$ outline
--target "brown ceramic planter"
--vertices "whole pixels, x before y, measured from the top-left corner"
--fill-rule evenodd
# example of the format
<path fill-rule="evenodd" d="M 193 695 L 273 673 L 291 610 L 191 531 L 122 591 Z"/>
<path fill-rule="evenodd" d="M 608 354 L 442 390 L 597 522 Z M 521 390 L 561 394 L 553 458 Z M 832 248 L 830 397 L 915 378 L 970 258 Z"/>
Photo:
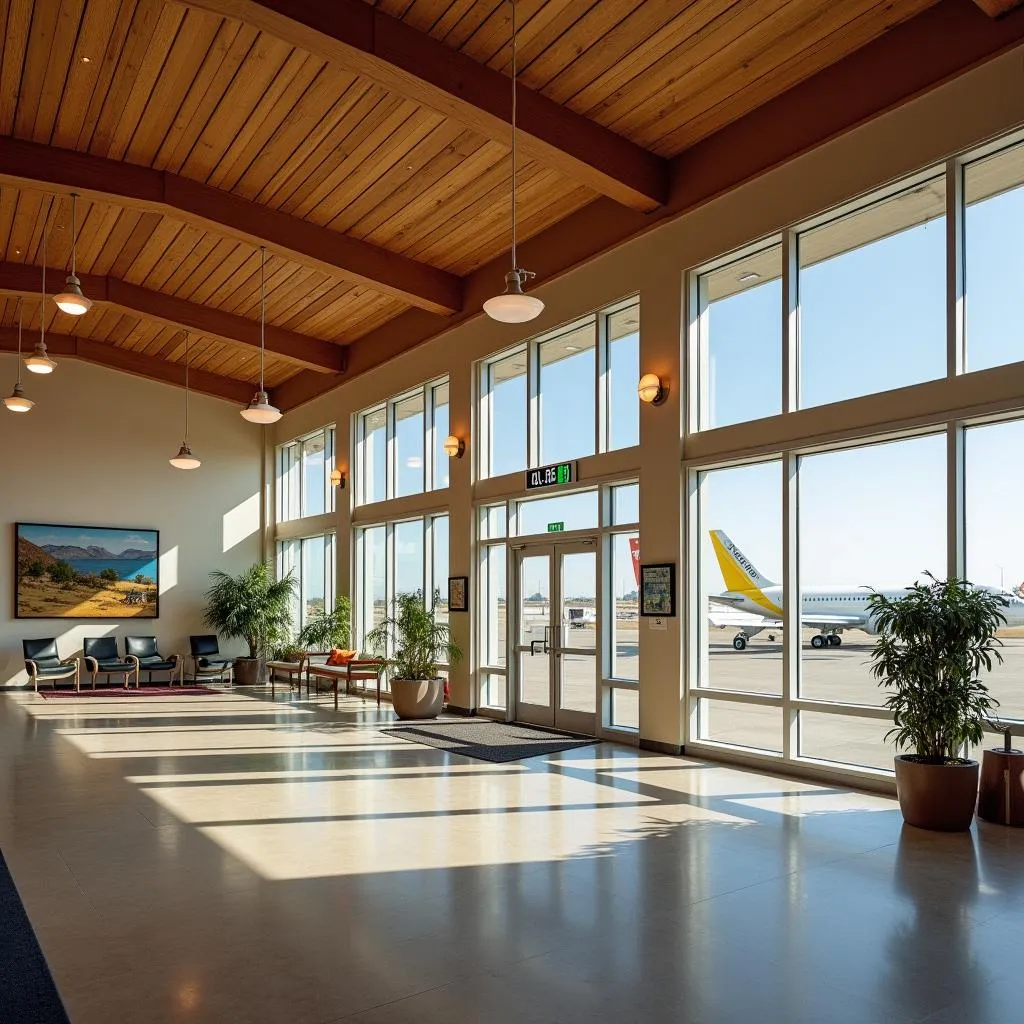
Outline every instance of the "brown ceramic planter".
<path fill-rule="evenodd" d="M 444 681 L 441 677 L 429 680 L 395 679 L 391 681 L 391 688 L 393 707 L 400 719 L 434 719 L 441 712 L 443 705 Z"/>
<path fill-rule="evenodd" d="M 977 761 L 948 765 L 917 762 L 901 755 L 895 758 L 895 771 L 900 808 L 906 822 L 919 828 L 942 831 L 965 831 L 971 827 L 978 795 L 979 765 Z"/>
<path fill-rule="evenodd" d="M 262 663 L 259 659 L 237 658 L 234 664 L 234 684 L 239 685 L 257 685 L 260 680 Z"/>

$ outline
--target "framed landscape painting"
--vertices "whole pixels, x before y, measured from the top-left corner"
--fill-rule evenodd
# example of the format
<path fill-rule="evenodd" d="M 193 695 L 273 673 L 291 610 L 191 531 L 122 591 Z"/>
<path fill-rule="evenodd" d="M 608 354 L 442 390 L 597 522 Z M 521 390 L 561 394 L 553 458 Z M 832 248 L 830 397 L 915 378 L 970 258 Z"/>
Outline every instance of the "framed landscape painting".
<path fill-rule="evenodd" d="M 17 523 L 15 527 L 15 614 L 17 618 L 59 618 L 92 619 L 157 618 L 159 606 L 159 532 L 155 530 Z"/>

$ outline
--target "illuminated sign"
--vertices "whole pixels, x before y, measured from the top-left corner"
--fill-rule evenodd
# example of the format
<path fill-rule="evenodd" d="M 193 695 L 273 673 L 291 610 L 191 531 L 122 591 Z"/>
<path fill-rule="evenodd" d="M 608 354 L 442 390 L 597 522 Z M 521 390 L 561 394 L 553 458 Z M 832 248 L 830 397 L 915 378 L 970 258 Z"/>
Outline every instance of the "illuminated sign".
<path fill-rule="evenodd" d="M 575 462 L 565 462 L 527 470 L 526 475 L 526 490 L 571 484 L 575 481 Z"/>

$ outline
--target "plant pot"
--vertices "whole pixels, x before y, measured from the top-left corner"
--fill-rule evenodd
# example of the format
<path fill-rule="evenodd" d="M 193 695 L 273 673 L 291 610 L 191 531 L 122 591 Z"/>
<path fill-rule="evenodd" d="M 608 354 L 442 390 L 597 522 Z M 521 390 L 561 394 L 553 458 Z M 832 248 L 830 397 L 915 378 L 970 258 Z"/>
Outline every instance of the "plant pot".
<path fill-rule="evenodd" d="M 235 685 L 252 686 L 259 684 L 261 675 L 262 663 L 259 659 L 239 658 L 234 661 L 234 681 Z"/>
<path fill-rule="evenodd" d="M 444 681 L 441 677 L 428 680 L 396 679 L 391 681 L 392 700 L 394 709 L 399 718 L 412 720 L 436 718 L 443 708 Z"/>
<path fill-rule="evenodd" d="M 973 819 L 978 796 L 979 766 L 978 761 L 968 761 L 958 764 L 932 764 L 915 760 L 905 755 L 895 757 L 895 771 L 900 808 L 906 822 L 919 828 L 941 831 L 964 831 L 969 829 Z"/>

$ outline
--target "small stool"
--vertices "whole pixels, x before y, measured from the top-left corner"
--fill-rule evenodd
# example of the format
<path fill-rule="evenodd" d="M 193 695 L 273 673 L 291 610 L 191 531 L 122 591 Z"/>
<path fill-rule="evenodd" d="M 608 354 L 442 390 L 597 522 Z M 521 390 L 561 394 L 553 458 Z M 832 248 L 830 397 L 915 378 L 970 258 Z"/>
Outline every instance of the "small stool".
<path fill-rule="evenodd" d="M 984 750 L 981 770 L 978 805 L 978 816 L 987 821 L 1010 826 L 1024 826 L 1024 750 L 996 748 Z"/>
<path fill-rule="evenodd" d="M 303 655 L 297 662 L 271 660 L 266 662 L 272 689 L 272 698 L 276 696 L 275 676 L 278 671 L 287 676 L 290 690 L 293 685 L 294 676 L 298 677 L 299 694 L 301 698 L 302 675 L 307 655 Z"/>

